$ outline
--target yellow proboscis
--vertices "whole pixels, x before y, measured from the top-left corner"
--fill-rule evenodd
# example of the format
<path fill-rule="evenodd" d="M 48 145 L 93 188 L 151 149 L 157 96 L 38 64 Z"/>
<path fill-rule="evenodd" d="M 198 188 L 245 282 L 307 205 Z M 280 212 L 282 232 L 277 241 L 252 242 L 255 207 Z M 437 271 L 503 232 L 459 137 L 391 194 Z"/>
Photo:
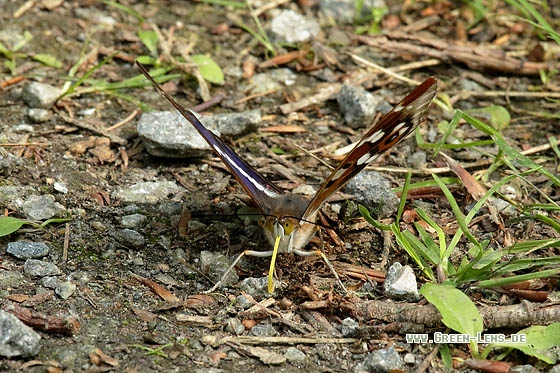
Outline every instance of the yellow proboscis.
<path fill-rule="evenodd" d="M 281 238 L 281 236 L 277 234 L 275 241 L 275 243 L 272 255 L 271 260 L 268 277 L 268 294 L 272 294 L 274 290 L 274 284 L 273 280 L 275 264 Z"/>

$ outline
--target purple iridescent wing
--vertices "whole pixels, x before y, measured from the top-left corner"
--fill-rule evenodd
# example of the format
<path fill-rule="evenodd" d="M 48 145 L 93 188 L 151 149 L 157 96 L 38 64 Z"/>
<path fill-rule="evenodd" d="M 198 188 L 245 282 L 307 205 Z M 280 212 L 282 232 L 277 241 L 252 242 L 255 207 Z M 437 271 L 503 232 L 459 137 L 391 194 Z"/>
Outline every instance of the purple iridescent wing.
<path fill-rule="evenodd" d="M 271 214 L 270 206 L 273 205 L 272 201 L 284 192 L 275 186 L 262 177 L 254 168 L 241 158 L 220 138 L 207 129 L 194 114 L 191 110 L 183 108 L 160 87 L 149 74 L 142 64 L 136 62 L 141 71 L 154 86 L 158 92 L 166 98 L 195 128 L 206 141 L 214 151 L 221 159 L 255 203 L 264 214 Z"/>

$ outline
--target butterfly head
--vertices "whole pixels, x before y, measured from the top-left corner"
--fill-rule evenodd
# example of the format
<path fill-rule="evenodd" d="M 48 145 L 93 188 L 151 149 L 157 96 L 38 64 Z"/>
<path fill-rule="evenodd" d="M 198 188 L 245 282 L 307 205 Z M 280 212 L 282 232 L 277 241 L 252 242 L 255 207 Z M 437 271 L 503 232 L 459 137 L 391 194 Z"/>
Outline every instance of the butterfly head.
<path fill-rule="evenodd" d="M 316 212 L 310 215 L 306 215 L 305 211 L 309 202 L 301 196 L 282 194 L 274 202 L 270 207 L 270 211 L 276 214 L 266 215 L 261 223 L 264 229 L 265 235 L 273 247 L 268 277 L 268 292 L 272 293 L 274 289 L 273 277 L 275 265 L 276 257 L 278 253 L 287 253 L 294 252 L 301 255 L 306 252 L 301 250 L 311 239 L 318 228 L 314 223 L 317 216 Z"/>
<path fill-rule="evenodd" d="M 280 253 L 287 253 L 302 249 L 312 238 L 317 229 L 315 222 L 317 213 L 315 213 L 310 216 L 304 216 L 304 212 L 308 205 L 309 201 L 302 196 L 286 194 L 283 194 L 273 201 L 273 206 L 269 206 L 270 215 L 266 215 L 261 222 L 266 236 L 269 242 L 274 246 L 278 243 L 277 251 Z"/>

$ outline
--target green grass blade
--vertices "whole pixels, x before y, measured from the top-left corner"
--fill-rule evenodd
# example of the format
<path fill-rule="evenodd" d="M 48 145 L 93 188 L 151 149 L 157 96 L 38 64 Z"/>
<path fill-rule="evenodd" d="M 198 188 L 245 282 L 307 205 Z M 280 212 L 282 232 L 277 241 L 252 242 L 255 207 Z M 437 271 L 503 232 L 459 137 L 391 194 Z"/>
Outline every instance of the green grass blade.
<path fill-rule="evenodd" d="M 75 92 L 76 88 L 80 86 L 93 72 L 111 61 L 119 52 L 115 52 L 94 66 L 90 69 L 79 79 L 73 84 L 64 92 L 61 95 L 58 99 L 60 99 L 64 97 L 72 94 Z"/>
<path fill-rule="evenodd" d="M 438 155 L 442 147 L 446 143 L 448 138 L 455 129 L 457 126 L 461 118 L 461 114 L 459 111 L 455 111 L 454 115 L 446 131 L 442 137 L 442 139 L 437 143 L 433 153 L 432 156 L 434 159 Z"/>
<path fill-rule="evenodd" d="M 417 209 L 416 211 L 420 218 L 430 225 L 436 232 L 438 236 L 439 244 L 439 251 L 438 255 L 441 260 L 443 260 L 445 266 L 448 258 L 443 256 L 446 250 L 446 239 L 445 234 L 439 225 L 432 219 L 421 209 Z"/>
<path fill-rule="evenodd" d="M 509 277 L 503 278 L 480 281 L 478 284 L 478 287 L 485 288 L 496 287 L 513 284 L 514 283 L 531 280 L 539 278 L 544 278 L 554 276 L 560 273 L 560 268 L 556 268 L 554 269 L 546 270 L 527 274 L 517 275 Z"/>
<path fill-rule="evenodd" d="M 463 233 L 473 244 L 482 249 L 482 247 L 480 243 L 469 230 L 467 220 L 466 222 L 465 216 L 462 212 L 457 202 L 450 191 L 437 175 L 431 175 L 440 187 L 449 203 L 456 218 L 457 222 Z M 447 251 L 444 255 L 448 256 L 452 253 Z"/>
<path fill-rule="evenodd" d="M 507 156 L 524 167 L 531 169 L 538 169 L 540 173 L 548 177 L 556 186 L 560 186 L 560 179 L 547 170 L 538 165 L 528 157 L 520 153 L 508 144 L 507 143 L 500 133 L 490 126 L 483 122 L 463 112 L 462 117 L 470 124 L 493 138 L 496 144 L 504 153 Z"/>
<path fill-rule="evenodd" d="M 399 205 L 396 216 L 396 224 L 398 225 L 402 216 L 406 203 L 406 197 L 408 194 L 408 192 L 412 175 L 409 171 L 405 178 L 405 180 L 402 188 L 401 199 L 400 197 Z"/>
<path fill-rule="evenodd" d="M 145 21 L 144 17 L 133 9 L 131 8 L 116 2 L 108 0 L 103 0 L 103 3 L 123 11 L 137 19 L 139 22 L 144 23 Z"/>
<path fill-rule="evenodd" d="M 247 3 L 244 1 L 221 0 L 201 0 L 201 2 L 213 5 L 225 6 L 242 9 L 247 9 L 248 7 Z"/>

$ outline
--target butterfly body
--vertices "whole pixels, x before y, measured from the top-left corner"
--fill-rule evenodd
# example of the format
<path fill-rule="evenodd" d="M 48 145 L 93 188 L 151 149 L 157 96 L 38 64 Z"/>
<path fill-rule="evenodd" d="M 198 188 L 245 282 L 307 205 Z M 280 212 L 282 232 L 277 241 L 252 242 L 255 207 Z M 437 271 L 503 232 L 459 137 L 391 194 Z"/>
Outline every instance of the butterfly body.
<path fill-rule="evenodd" d="M 264 217 L 262 223 L 266 238 L 275 249 L 268 251 L 245 251 L 238 257 L 211 291 L 217 287 L 243 255 L 263 257 L 272 257 L 269 273 L 269 292 L 272 292 L 272 274 L 277 253 L 295 253 L 299 255 L 321 255 L 337 279 L 338 275 L 322 251 L 303 251 L 317 230 L 316 220 L 319 209 L 327 198 L 338 190 L 382 153 L 410 135 L 416 127 L 424 122 L 427 110 L 436 93 L 436 78 L 429 78 L 417 87 L 396 105 L 393 109 L 383 116 L 366 133 L 353 149 L 341 162 L 324 182 L 314 197 L 309 200 L 301 196 L 286 193 L 268 181 L 249 164 L 236 154 L 225 142 L 208 130 L 204 126 L 193 112 L 180 106 L 156 83 L 141 64 L 136 62 L 140 69 L 156 88 L 197 130 L 221 159 L 255 203 Z"/>
<path fill-rule="evenodd" d="M 286 202 L 282 207 L 281 214 L 277 216 L 266 216 L 262 224 L 266 238 L 273 246 L 276 240 L 276 237 L 280 236 L 280 241 L 278 251 L 280 253 L 290 253 L 304 248 L 309 242 L 317 230 L 317 225 L 313 223 L 317 220 L 317 213 L 309 216 L 309 220 L 302 220 L 301 217 L 309 201 L 297 195 L 285 195 L 286 198 L 281 198 L 278 200 Z M 290 205 L 297 202 L 298 206 L 290 206 Z"/>

